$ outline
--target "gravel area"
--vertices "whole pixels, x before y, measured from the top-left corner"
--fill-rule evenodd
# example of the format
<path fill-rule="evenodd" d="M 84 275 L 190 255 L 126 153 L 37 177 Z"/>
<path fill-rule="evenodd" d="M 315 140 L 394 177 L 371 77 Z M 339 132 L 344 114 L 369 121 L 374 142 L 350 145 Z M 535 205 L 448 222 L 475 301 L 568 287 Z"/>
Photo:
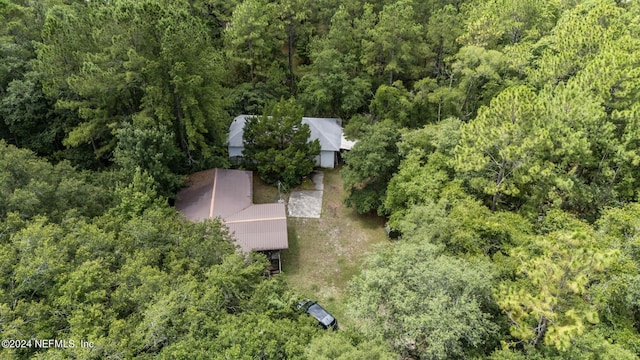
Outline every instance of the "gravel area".
<path fill-rule="evenodd" d="M 290 217 L 311 218 L 320 218 L 322 207 L 322 201 L 324 185 L 324 173 L 321 171 L 315 171 L 311 174 L 311 178 L 315 190 L 300 190 L 291 192 L 288 203 L 288 214 Z"/>
<path fill-rule="evenodd" d="M 290 195 L 288 205 L 288 215 L 291 217 L 316 218 L 320 218 L 322 206 L 322 201 L 323 191 L 313 190 L 307 190 L 303 191 L 293 191 Z"/>

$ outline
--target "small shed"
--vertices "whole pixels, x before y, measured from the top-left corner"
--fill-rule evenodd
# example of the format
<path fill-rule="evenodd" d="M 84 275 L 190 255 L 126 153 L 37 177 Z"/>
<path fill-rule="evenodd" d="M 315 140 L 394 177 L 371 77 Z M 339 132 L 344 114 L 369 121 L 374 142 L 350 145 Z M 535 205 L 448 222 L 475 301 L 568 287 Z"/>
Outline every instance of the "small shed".
<path fill-rule="evenodd" d="M 213 219 L 219 217 L 228 228 L 242 252 L 247 253 L 253 250 L 265 253 L 271 259 L 273 272 L 280 272 L 281 268 L 280 255 L 280 250 L 288 248 L 288 240 L 285 205 L 281 203 L 261 204 L 253 204 L 252 200 L 253 192 L 253 172 L 227 169 L 211 169 L 190 175 L 188 181 L 188 187 L 178 192 L 175 204 L 176 209 L 185 215 L 189 220 L 197 222 L 208 218 Z"/>
<path fill-rule="evenodd" d="M 341 119 L 337 118 L 318 118 L 302 117 L 301 122 L 309 126 L 311 134 L 308 141 L 319 140 L 321 148 L 321 153 L 316 159 L 316 166 L 324 168 L 334 168 L 338 161 L 338 155 L 341 149 L 341 143 L 343 130 L 341 124 Z M 241 158 L 244 149 L 243 138 L 243 133 L 246 119 L 254 115 L 238 115 L 231 124 L 229 130 L 228 147 L 229 155 L 232 160 Z"/>

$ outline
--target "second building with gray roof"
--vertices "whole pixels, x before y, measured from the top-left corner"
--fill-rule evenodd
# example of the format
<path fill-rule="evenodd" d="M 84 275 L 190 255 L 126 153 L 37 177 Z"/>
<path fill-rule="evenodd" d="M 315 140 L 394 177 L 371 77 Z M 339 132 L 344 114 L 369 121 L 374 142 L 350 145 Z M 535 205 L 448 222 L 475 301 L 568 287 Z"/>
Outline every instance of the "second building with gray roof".
<path fill-rule="evenodd" d="M 321 118 L 303 117 L 301 122 L 308 125 L 311 133 L 308 141 L 319 140 L 321 148 L 321 153 L 316 159 L 316 166 L 324 168 L 333 168 L 337 165 L 338 155 L 341 149 L 342 137 L 343 130 L 341 124 L 341 120 L 337 118 Z M 232 158 L 242 157 L 242 153 L 244 149 L 243 136 L 246 119 L 256 115 L 239 115 L 232 122 L 229 129 L 228 145 L 229 155 Z"/>

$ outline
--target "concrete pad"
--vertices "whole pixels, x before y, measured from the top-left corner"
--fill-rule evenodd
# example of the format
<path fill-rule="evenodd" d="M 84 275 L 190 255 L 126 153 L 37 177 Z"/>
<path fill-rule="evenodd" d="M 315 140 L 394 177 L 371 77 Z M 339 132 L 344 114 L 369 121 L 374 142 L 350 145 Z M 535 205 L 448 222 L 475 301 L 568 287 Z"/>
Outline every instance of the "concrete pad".
<path fill-rule="evenodd" d="M 323 190 L 324 186 L 323 185 L 324 173 L 321 171 L 313 171 L 311 175 L 311 179 L 314 185 L 315 190 Z"/>
<path fill-rule="evenodd" d="M 322 199 L 323 191 L 295 191 L 291 193 L 288 204 L 288 215 L 292 217 L 315 218 L 320 218 L 322 206 Z"/>

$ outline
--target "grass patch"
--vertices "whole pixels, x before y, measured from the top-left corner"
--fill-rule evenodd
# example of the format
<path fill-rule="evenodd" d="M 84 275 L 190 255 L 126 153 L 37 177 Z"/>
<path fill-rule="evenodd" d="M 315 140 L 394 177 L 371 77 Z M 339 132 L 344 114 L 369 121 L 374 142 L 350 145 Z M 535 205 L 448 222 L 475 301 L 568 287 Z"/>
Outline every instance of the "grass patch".
<path fill-rule="evenodd" d="M 283 275 L 295 291 L 303 296 L 317 301 L 337 318 L 342 328 L 349 328 L 355 323 L 346 316 L 347 287 L 352 278 L 359 273 L 363 261 L 367 253 L 376 243 L 388 243 L 384 228 L 385 219 L 374 215 L 360 215 L 353 210 L 344 206 L 343 182 L 338 169 L 324 171 L 324 189 L 321 219 L 299 218 L 288 218 L 288 227 L 289 249 L 282 251 Z M 254 173 L 254 192 L 253 197 L 254 203 L 272 203 L 278 200 L 278 188 L 266 184 Z M 309 184 L 299 186 L 296 190 L 306 190 L 315 188 L 309 178 Z M 288 200 L 289 194 L 282 194 L 284 199 Z"/>
<path fill-rule="evenodd" d="M 278 201 L 278 191 L 277 187 L 272 186 L 265 183 L 257 174 L 254 170 L 253 175 L 253 203 L 256 204 L 274 203 Z"/>
<path fill-rule="evenodd" d="M 293 190 L 315 190 L 315 186 L 311 178 L 309 177 L 304 177 L 301 184 L 294 188 L 296 189 Z"/>
<path fill-rule="evenodd" d="M 374 244 L 388 242 L 384 229 L 385 218 L 370 215 L 364 216 L 344 206 L 344 195 L 342 179 L 338 169 L 333 170 L 325 170 L 322 214 L 320 219 L 296 218 L 288 218 L 289 249 L 282 252 L 283 272 L 290 285 L 305 297 L 317 300 L 338 319 L 342 327 L 348 327 L 353 324 L 346 316 L 347 287 L 350 280 L 360 272 L 360 268 L 366 254 Z"/>

